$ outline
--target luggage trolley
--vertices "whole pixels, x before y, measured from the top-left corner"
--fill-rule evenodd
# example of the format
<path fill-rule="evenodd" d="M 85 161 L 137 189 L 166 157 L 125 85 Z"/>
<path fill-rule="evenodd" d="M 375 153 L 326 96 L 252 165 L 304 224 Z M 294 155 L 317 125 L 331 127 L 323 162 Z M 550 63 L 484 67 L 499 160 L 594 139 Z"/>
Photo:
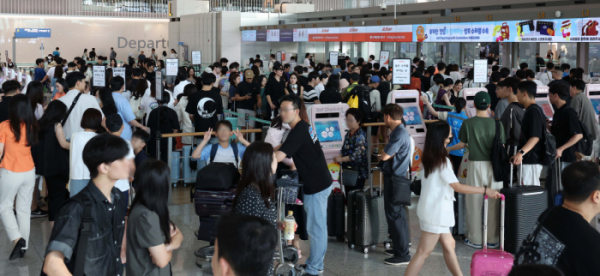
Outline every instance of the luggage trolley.
<path fill-rule="evenodd" d="M 274 266 L 274 276 L 296 276 L 295 264 L 299 261 L 298 249 L 291 245 L 287 245 L 287 241 L 283 238 L 282 231 L 278 230 L 277 232 L 279 244 L 275 253 L 274 258 L 277 262 Z M 275 181 L 278 189 L 277 195 L 277 220 L 282 221 L 285 217 L 285 209 L 283 200 L 284 198 L 284 190 L 291 188 L 298 188 L 303 185 L 284 177 Z M 295 197 L 297 197 L 297 193 Z"/>

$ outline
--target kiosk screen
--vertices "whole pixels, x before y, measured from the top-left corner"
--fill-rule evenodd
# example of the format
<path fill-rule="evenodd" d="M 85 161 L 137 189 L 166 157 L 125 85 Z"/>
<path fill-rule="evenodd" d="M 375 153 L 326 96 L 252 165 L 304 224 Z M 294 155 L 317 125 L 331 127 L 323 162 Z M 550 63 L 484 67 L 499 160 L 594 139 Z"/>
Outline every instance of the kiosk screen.
<path fill-rule="evenodd" d="M 552 107 L 548 101 L 538 101 L 537 103 L 541 106 L 547 118 L 553 118 L 553 114 Z"/>
<path fill-rule="evenodd" d="M 590 100 L 595 111 L 597 115 L 600 115 L 600 99 L 592 99 L 594 98 L 590 99 Z"/>
<path fill-rule="evenodd" d="M 403 107 L 404 109 L 404 115 L 403 117 L 406 123 L 406 125 L 421 125 L 422 123 L 421 117 L 417 106 L 406 106 L 408 107 Z"/>
<path fill-rule="evenodd" d="M 339 123 L 336 119 L 336 121 L 315 121 L 316 132 L 319 140 L 321 143 L 330 142 L 342 142 L 341 132 L 340 130 Z"/>

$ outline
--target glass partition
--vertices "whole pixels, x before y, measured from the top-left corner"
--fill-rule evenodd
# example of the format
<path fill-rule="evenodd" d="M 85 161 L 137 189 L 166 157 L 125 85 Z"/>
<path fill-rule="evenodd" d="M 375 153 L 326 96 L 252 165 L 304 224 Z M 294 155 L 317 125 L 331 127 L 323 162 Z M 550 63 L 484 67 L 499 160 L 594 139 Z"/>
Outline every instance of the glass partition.
<path fill-rule="evenodd" d="M 600 43 L 589 43 L 589 47 L 588 70 L 590 76 L 598 76 L 600 73 Z"/>
<path fill-rule="evenodd" d="M 425 62 L 426 66 L 435 66 L 439 62 L 444 60 L 445 50 L 444 43 L 438 42 L 434 42 L 430 43 L 422 43 L 421 52 L 422 58 Z"/>
<path fill-rule="evenodd" d="M 577 43 L 555 43 L 557 44 L 558 56 L 557 56 L 559 64 L 563 64 L 565 63 L 569 64 L 572 68 L 576 68 L 577 66 Z"/>
<path fill-rule="evenodd" d="M 536 54 L 538 50 L 538 43 L 525 43 L 521 42 L 523 43 L 518 43 L 519 47 L 517 58 L 517 62 L 515 63 L 515 67 L 519 68 L 521 63 L 527 63 L 529 68 L 535 68 L 536 60 Z"/>
<path fill-rule="evenodd" d="M 346 56 L 350 57 L 353 62 L 356 62 L 358 57 L 358 51 L 357 42 L 342 42 L 342 53 Z"/>
<path fill-rule="evenodd" d="M 466 43 L 462 43 L 462 61 L 461 66 L 473 66 L 473 61 L 480 58 L 479 51 L 480 44 L 476 42 L 464 42 Z"/>
<path fill-rule="evenodd" d="M 448 49 L 447 54 L 445 60 L 446 64 L 459 64 L 460 62 L 460 43 L 458 42 L 451 42 L 447 44 Z"/>

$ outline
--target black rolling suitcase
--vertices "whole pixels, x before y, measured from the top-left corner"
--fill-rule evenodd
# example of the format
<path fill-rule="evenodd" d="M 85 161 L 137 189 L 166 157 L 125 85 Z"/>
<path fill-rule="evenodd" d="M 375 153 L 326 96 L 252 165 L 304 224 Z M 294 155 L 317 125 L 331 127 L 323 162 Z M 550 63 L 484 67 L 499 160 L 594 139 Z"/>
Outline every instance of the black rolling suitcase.
<path fill-rule="evenodd" d="M 388 234 L 388 227 L 384 209 L 384 202 L 381 187 L 381 182 L 384 176 L 380 175 L 380 188 L 375 188 L 371 187 L 368 193 L 361 190 L 357 190 L 351 191 L 348 195 L 348 230 L 347 234 L 348 244 L 351 249 L 357 246 L 366 254 L 369 252 L 369 247 L 373 246 L 379 243 L 384 243 L 385 247 L 389 249 Z M 379 168 L 375 168 L 370 171 L 380 170 Z"/>
<path fill-rule="evenodd" d="M 335 188 L 332 192 L 328 198 L 327 215 L 327 221 L 328 235 L 336 237 L 338 241 L 343 241 L 345 232 L 345 215 L 344 200 L 344 196 L 340 189 Z"/>
<path fill-rule="evenodd" d="M 455 225 L 451 230 L 453 235 L 462 236 L 466 235 L 466 219 L 465 198 L 465 194 L 459 193 L 455 193 L 456 202 L 455 200 L 454 203 Z"/>
<path fill-rule="evenodd" d="M 505 251 L 515 254 L 524 241 L 534 228 L 538 218 L 548 207 L 548 196 L 547 191 L 544 187 L 538 186 L 522 186 L 522 163 L 520 166 L 519 180 L 520 184 L 513 186 L 512 177 L 510 181 L 509 187 L 501 190 L 501 193 L 505 195 L 506 201 L 505 206 L 506 210 L 505 225 Z M 513 173 L 513 166 L 511 166 L 511 176 Z"/>

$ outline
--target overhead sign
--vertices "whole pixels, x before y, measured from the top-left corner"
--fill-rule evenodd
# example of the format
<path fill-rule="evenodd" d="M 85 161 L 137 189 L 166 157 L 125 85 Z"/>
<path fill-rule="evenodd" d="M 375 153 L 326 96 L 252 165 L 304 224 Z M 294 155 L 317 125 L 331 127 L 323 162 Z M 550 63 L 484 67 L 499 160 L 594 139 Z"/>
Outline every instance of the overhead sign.
<path fill-rule="evenodd" d="M 412 33 L 413 37 L 412 41 L 415 42 L 489 42 L 493 41 L 493 35 L 495 26 L 495 22 L 476 22 L 474 23 L 455 23 L 433 24 L 427 24 L 413 25 L 413 29 Z"/>
<path fill-rule="evenodd" d="M 166 59 L 166 76 L 177 76 L 178 70 L 178 59 Z"/>
<path fill-rule="evenodd" d="M 389 68 L 389 63 L 390 51 L 381 51 L 380 54 L 379 63 L 381 68 L 382 67 Z"/>
<path fill-rule="evenodd" d="M 256 41 L 256 30 L 245 30 L 243 31 L 242 32 L 242 41 L 252 41 L 250 42 Z"/>
<path fill-rule="evenodd" d="M 106 86 L 105 81 L 106 83 L 105 70 L 105 66 L 101 65 L 93 65 L 93 82 L 92 86 L 97 87 L 104 87 Z"/>
<path fill-rule="evenodd" d="M 332 66 L 337 66 L 338 64 L 339 52 L 337 51 L 330 51 L 329 54 L 329 61 Z"/>
<path fill-rule="evenodd" d="M 192 51 L 192 65 L 201 65 L 202 61 L 201 55 L 201 51 Z"/>
<path fill-rule="evenodd" d="M 293 42 L 293 38 L 294 30 L 292 29 L 283 29 L 281 30 L 280 31 L 280 37 L 279 41 L 282 42 Z"/>
<path fill-rule="evenodd" d="M 46 28 L 42 29 L 38 28 L 16 28 L 15 31 L 15 38 L 50 38 L 51 36 L 51 29 Z"/>
<path fill-rule="evenodd" d="M 317 32 L 313 34 L 309 34 L 309 41 L 314 42 L 322 42 L 341 41 L 340 38 L 340 28 L 317 28 Z"/>
<path fill-rule="evenodd" d="M 392 72 L 393 76 L 392 80 L 392 84 L 397 85 L 410 85 L 411 73 L 411 59 L 393 59 L 392 64 Z"/>
<path fill-rule="evenodd" d="M 348 42 L 360 42 L 367 41 L 367 37 L 366 30 L 367 32 L 367 27 L 357 27 L 351 26 L 353 27 L 341 27 L 340 30 L 340 37 L 341 41 Z"/>
<path fill-rule="evenodd" d="M 474 60 L 474 83 L 487 83 L 488 81 L 488 67 L 487 60 L 485 59 L 478 59 Z"/>
<path fill-rule="evenodd" d="M 257 30 L 256 33 L 256 41 L 267 41 L 267 30 Z"/>
<path fill-rule="evenodd" d="M 112 67 L 113 77 L 120 76 L 124 79 L 122 80 L 126 80 L 126 68 L 124 67 L 114 67 L 113 69 Z"/>
<path fill-rule="evenodd" d="M 274 42 L 279 42 L 280 38 L 280 33 L 278 29 L 268 29 L 270 30 L 266 30 L 266 35 L 267 41 Z"/>
<path fill-rule="evenodd" d="M 155 77 L 155 84 L 156 88 L 155 93 L 155 97 L 157 101 L 162 101 L 163 96 L 162 90 L 163 92 L 162 85 L 162 73 L 161 71 L 157 71 Z"/>
<path fill-rule="evenodd" d="M 294 29 L 293 34 L 293 41 L 296 42 L 307 42 L 309 41 L 309 37 L 311 34 L 315 34 L 317 33 L 317 29 L 316 28 L 312 28 L 310 29 Z"/>
<path fill-rule="evenodd" d="M 371 42 L 412 42 L 412 25 L 391 25 L 389 26 L 372 26 L 366 28 L 366 41 Z"/>

